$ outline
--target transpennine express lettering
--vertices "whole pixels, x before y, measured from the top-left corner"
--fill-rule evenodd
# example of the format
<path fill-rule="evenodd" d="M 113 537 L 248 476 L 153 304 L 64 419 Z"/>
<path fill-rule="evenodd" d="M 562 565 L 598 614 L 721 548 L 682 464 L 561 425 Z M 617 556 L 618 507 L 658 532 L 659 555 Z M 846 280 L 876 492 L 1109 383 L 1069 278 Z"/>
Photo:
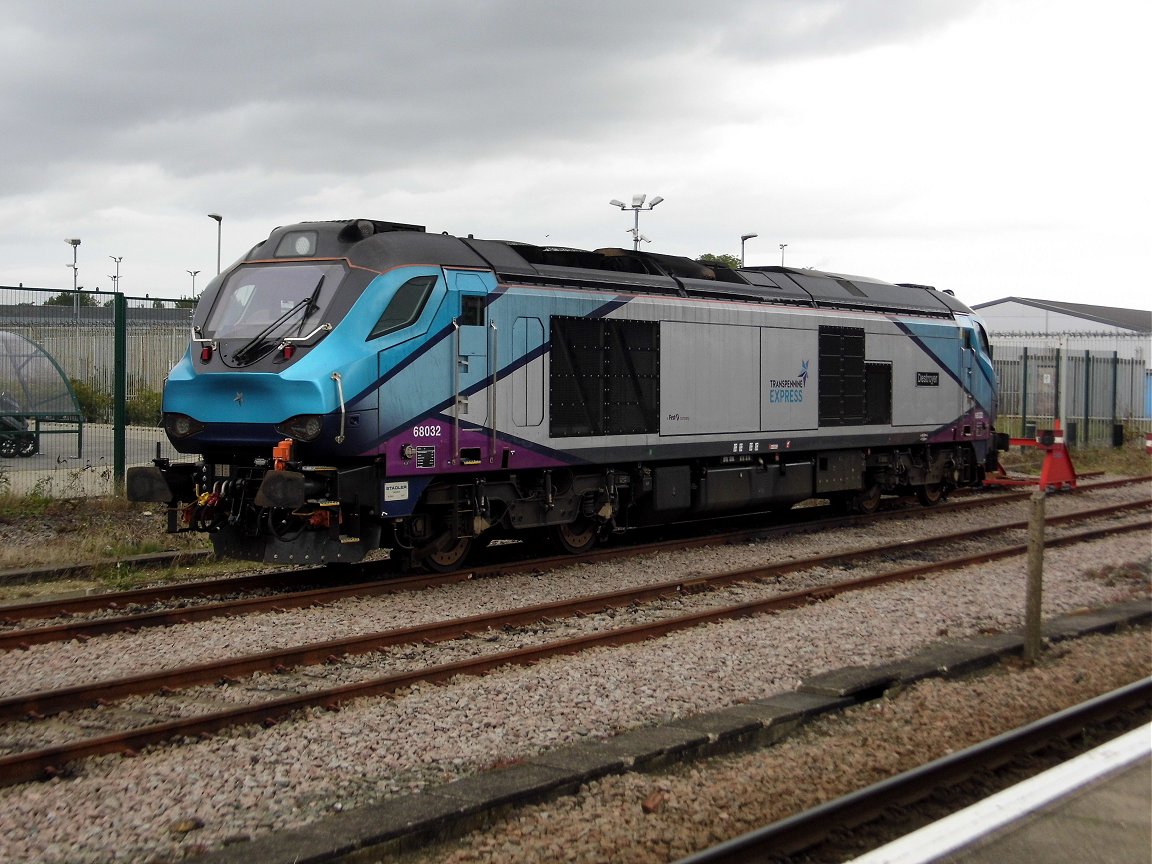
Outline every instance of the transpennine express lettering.
<path fill-rule="evenodd" d="M 806 382 L 800 379 L 769 379 L 770 391 L 770 403 L 802 403 L 804 398 L 804 386 Z"/>

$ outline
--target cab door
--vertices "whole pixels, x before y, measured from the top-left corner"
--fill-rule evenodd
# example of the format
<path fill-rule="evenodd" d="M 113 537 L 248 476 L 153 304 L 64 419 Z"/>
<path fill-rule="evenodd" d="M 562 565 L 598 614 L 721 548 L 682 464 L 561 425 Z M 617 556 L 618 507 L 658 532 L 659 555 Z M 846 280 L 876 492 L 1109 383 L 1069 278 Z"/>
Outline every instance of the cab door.
<path fill-rule="evenodd" d="M 482 276 L 473 272 L 449 271 L 457 312 L 453 319 L 453 351 L 454 355 L 453 386 L 455 402 L 452 412 L 454 426 L 453 457 L 461 462 L 474 464 L 487 459 L 491 452 L 491 440 L 486 428 L 493 391 L 491 384 L 492 365 L 491 359 L 494 330 L 488 322 L 488 291 Z"/>

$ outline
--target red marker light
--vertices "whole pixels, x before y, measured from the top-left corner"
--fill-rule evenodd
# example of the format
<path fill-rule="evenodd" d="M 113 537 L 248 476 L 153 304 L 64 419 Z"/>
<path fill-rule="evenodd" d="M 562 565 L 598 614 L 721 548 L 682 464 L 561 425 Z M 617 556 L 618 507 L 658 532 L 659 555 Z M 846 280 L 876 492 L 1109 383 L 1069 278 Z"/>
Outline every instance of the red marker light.
<path fill-rule="evenodd" d="M 200 354 L 200 359 L 202 363 L 206 363 L 210 362 L 212 356 L 213 350 L 209 344 L 202 347 Z"/>
<path fill-rule="evenodd" d="M 291 359 L 295 352 L 295 346 L 291 344 L 287 344 L 283 346 L 282 353 L 284 360 L 288 360 Z"/>

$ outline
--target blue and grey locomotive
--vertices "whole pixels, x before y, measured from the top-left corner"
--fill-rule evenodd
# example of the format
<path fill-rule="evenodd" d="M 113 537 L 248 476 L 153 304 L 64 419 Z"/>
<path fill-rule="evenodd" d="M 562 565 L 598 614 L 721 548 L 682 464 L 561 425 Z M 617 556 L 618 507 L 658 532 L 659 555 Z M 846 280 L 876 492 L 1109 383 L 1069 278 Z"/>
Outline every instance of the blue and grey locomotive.
<path fill-rule="evenodd" d="M 419 226 L 367 219 L 282 226 L 211 283 L 196 306 L 189 351 L 170 373 L 163 396 L 163 427 L 176 450 L 200 458 L 130 470 L 129 498 L 168 503 L 169 529 L 210 531 L 218 554 L 284 563 L 356 561 L 375 548 L 429 569 L 450 569 L 493 537 L 548 537 L 568 552 L 585 549 L 615 529 L 753 508 L 777 509 L 817 496 L 866 512 L 886 493 L 915 494 L 931 505 L 955 486 L 979 484 L 996 459 L 996 384 L 986 334 L 973 312 L 949 294 L 927 287 L 780 266 L 733 269 L 676 256 L 613 248 L 591 251 L 427 233 Z"/>

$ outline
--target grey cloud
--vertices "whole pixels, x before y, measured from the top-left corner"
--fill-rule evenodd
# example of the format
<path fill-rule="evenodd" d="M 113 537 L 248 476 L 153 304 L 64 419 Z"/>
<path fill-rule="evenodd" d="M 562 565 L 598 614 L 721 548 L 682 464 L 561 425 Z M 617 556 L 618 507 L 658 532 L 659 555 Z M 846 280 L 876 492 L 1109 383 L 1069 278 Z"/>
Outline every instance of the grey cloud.
<path fill-rule="evenodd" d="M 365 164 L 427 165 L 443 159 L 481 159 L 504 151 L 615 137 L 633 126 L 680 119 L 668 114 L 683 110 L 685 124 L 730 108 L 714 77 L 734 65 L 763 66 L 795 57 L 859 50 L 945 24 L 960 12 L 943 0 L 734 0 L 706 5 L 684 0 L 624 3 L 605 0 L 559 5 L 530 2 L 345 2 L 324 8 L 309 4 L 251 4 L 211 1 L 192 4 L 126 3 L 19 6 L 0 27 L 0 43 L 10 49 L 1 61 L 0 105 L 22 134 L 5 136 L 0 148 L 8 195 L 90 166 L 152 161 L 176 177 L 241 170 L 254 164 L 340 174 Z"/>

